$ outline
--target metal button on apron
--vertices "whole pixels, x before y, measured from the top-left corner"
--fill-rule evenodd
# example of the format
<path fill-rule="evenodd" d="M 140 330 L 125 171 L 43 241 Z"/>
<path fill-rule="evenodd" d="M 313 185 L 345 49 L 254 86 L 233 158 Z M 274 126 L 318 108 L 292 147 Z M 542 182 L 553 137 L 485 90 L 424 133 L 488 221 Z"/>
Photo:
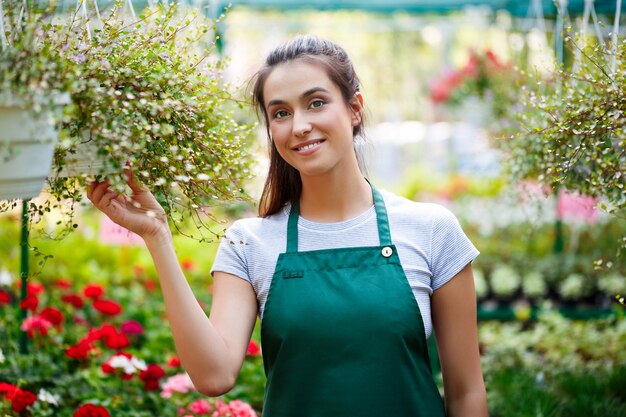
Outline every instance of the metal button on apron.
<path fill-rule="evenodd" d="M 392 255 L 393 251 L 391 247 L 384 247 L 381 252 L 382 254 L 385 258 L 389 258 Z"/>

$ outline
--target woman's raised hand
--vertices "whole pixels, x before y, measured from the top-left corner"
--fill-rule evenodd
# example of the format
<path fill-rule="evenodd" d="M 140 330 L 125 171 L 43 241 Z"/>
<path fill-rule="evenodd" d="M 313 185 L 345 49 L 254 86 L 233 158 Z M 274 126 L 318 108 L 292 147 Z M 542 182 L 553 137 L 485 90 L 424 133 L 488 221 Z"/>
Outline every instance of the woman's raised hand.
<path fill-rule="evenodd" d="M 95 181 L 89 184 L 87 196 L 94 206 L 108 216 L 112 221 L 142 237 L 144 241 L 152 239 L 161 239 L 170 235 L 165 212 L 153 195 L 147 188 L 136 181 L 130 169 L 126 169 L 125 174 L 127 178 L 127 183 L 133 192 L 131 196 L 120 195 L 109 187 L 109 181 L 105 180 L 101 182 Z"/>

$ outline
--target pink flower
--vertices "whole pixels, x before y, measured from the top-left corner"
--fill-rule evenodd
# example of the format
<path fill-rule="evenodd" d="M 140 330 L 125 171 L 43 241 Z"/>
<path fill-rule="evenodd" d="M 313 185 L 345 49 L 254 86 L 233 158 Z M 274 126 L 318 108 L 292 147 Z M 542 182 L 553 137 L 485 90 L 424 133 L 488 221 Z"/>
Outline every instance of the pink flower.
<path fill-rule="evenodd" d="M 248 404 L 242 401 L 238 400 L 234 400 L 227 404 L 223 401 L 217 401 L 216 406 L 216 411 L 213 412 L 212 417 L 257 417 L 257 415 L 253 408 Z"/>
<path fill-rule="evenodd" d="M 209 402 L 203 399 L 199 399 L 195 401 L 194 401 L 189 405 L 189 409 L 196 414 L 203 415 L 208 415 L 212 410 L 212 408 Z"/>
<path fill-rule="evenodd" d="M 576 193 L 564 192 L 560 192 L 558 196 L 557 207 L 557 217 L 561 219 L 573 221 L 577 220 L 586 223 L 594 223 L 597 219 L 597 210 L 595 209 L 596 199 Z"/>
<path fill-rule="evenodd" d="M 40 316 L 35 315 L 25 319 L 20 327 L 22 331 L 27 332 L 27 335 L 32 338 L 36 332 L 44 336 L 48 334 L 48 330 L 53 326 L 51 322 Z"/>
<path fill-rule="evenodd" d="M 163 385 L 161 395 L 164 398 L 170 398 L 174 392 L 185 393 L 192 391 L 196 391 L 195 387 L 187 373 L 182 373 L 173 376 L 167 379 Z"/>
<path fill-rule="evenodd" d="M 121 324 L 120 329 L 121 333 L 125 334 L 126 335 L 139 335 L 143 334 L 144 330 L 144 329 L 140 323 L 134 320 L 128 320 Z"/>

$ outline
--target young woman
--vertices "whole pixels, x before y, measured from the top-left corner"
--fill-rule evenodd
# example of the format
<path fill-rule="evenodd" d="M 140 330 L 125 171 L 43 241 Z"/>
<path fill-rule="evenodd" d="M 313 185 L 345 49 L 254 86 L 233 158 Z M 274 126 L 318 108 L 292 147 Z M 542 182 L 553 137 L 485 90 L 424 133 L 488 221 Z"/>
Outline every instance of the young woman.
<path fill-rule="evenodd" d="M 298 36 L 273 51 L 255 78 L 254 99 L 267 126 L 270 149 L 270 167 L 260 203 L 260 217 L 235 221 L 222 240 L 213 268 L 214 292 L 210 318 L 199 308 L 179 266 L 164 213 L 150 192 L 128 176 L 139 209 L 111 190 L 106 181 L 91 186 L 87 197 L 114 221 L 142 236 L 153 258 L 158 274 L 177 351 L 197 390 L 214 397 L 231 390 L 241 367 L 257 315 L 261 318 L 262 349 L 267 380 L 263 416 L 268 417 L 355 417 L 418 416 L 487 417 L 486 397 L 478 353 L 475 296 L 471 263 L 478 253 L 449 211 L 438 205 L 413 202 L 374 188 L 362 174 L 354 144 L 363 127 L 363 99 L 351 61 L 343 49 L 334 43 L 311 36 Z M 426 340 L 434 328 L 444 381 L 445 405 L 431 376 Z"/>

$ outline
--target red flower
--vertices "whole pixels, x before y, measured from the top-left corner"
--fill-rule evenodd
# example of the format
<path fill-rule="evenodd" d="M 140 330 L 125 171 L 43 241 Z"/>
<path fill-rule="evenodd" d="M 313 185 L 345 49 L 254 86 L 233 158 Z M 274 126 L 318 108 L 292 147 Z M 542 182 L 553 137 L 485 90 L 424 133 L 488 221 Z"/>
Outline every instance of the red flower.
<path fill-rule="evenodd" d="M 99 328 L 94 328 L 90 329 L 86 338 L 91 341 L 95 341 L 108 338 L 111 335 L 117 334 L 117 330 L 113 325 L 105 323 Z"/>
<path fill-rule="evenodd" d="M 22 309 L 26 309 L 34 312 L 37 309 L 39 301 L 36 295 L 32 294 L 28 294 L 20 303 L 20 308 Z"/>
<path fill-rule="evenodd" d="M 10 303 L 11 299 L 9 293 L 4 290 L 1 290 L 0 288 L 0 305 Z"/>
<path fill-rule="evenodd" d="M 97 405 L 89 404 L 84 404 L 77 409 L 73 414 L 73 417 L 110 417 L 110 415 L 106 408 Z"/>
<path fill-rule="evenodd" d="M 42 284 L 40 283 L 34 283 L 30 282 L 28 283 L 27 284 L 27 294 L 30 295 L 35 295 L 35 296 L 44 292 L 44 288 Z"/>
<path fill-rule="evenodd" d="M 17 386 L 14 385 L 9 383 L 4 382 L 0 382 L 0 394 L 4 394 L 11 393 L 17 389 Z"/>
<path fill-rule="evenodd" d="M 172 368 L 176 368 L 181 366 L 181 362 L 179 357 L 176 355 L 171 355 L 168 360 L 167 362 L 168 366 Z"/>
<path fill-rule="evenodd" d="M 157 286 L 156 282 L 152 279 L 146 279 L 144 282 L 144 286 L 147 291 L 151 291 L 150 292 L 155 290 Z"/>
<path fill-rule="evenodd" d="M 104 340 L 105 346 L 111 349 L 122 349 L 130 346 L 130 342 L 126 335 L 118 333 L 116 333 L 107 336 Z"/>
<path fill-rule="evenodd" d="M 71 346 L 65 350 L 65 353 L 69 358 L 81 361 L 83 360 L 87 360 L 91 351 L 94 347 L 92 342 L 88 340 L 84 339 L 75 344 Z"/>
<path fill-rule="evenodd" d="M 261 351 L 259 345 L 256 341 L 252 340 L 251 340 L 248 346 L 246 354 L 248 356 L 252 356 L 254 357 L 259 355 Z"/>
<path fill-rule="evenodd" d="M 57 327 L 61 325 L 64 320 L 62 313 L 57 309 L 53 307 L 47 307 L 40 311 L 40 316 L 49 321 L 53 325 Z"/>
<path fill-rule="evenodd" d="M 155 364 L 149 364 L 147 369 L 140 372 L 139 377 L 144 383 L 144 388 L 147 390 L 157 390 L 159 387 L 159 380 L 165 376 L 165 372 L 159 365 Z"/>
<path fill-rule="evenodd" d="M 33 337 L 37 332 L 45 337 L 48 333 L 48 329 L 52 327 L 52 323 L 51 323 L 46 319 L 36 315 L 27 318 L 23 321 L 21 326 L 21 330 L 27 332 L 28 337 Z"/>
<path fill-rule="evenodd" d="M 6 398 L 11 400 L 12 407 L 15 412 L 20 413 L 27 407 L 33 404 L 37 399 L 37 395 L 29 391 L 23 390 L 17 387 L 11 392 L 7 392 Z"/>
<path fill-rule="evenodd" d="M 62 301 L 70 304 L 74 307 L 78 309 L 78 308 L 82 308 L 84 304 L 82 299 L 79 295 L 73 294 L 66 294 L 68 295 L 63 295 L 61 299 Z"/>
<path fill-rule="evenodd" d="M 96 284 L 87 284 L 83 290 L 83 293 L 85 297 L 92 299 L 97 299 L 103 295 L 104 293 L 104 288 L 102 285 Z"/>
<path fill-rule="evenodd" d="M 57 288 L 62 289 L 70 289 L 72 286 L 70 281 L 64 278 L 58 278 L 58 279 L 54 281 L 53 285 Z"/>
<path fill-rule="evenodd" d="M 192 259 L 188 258 L 186 258 L 181 261 L 181 266 L 185 272 L 186 270 L 187 272 L 192 270 L 195 269 L 195 263 Z"/>
<path fill-rule="evenodd" d="M 122 312 L 121 306 L 117 303 L 110 300 L 96 299 L 93 304 L 94 309 L 106 315 L 110 316 L 114 316 Z"/>

